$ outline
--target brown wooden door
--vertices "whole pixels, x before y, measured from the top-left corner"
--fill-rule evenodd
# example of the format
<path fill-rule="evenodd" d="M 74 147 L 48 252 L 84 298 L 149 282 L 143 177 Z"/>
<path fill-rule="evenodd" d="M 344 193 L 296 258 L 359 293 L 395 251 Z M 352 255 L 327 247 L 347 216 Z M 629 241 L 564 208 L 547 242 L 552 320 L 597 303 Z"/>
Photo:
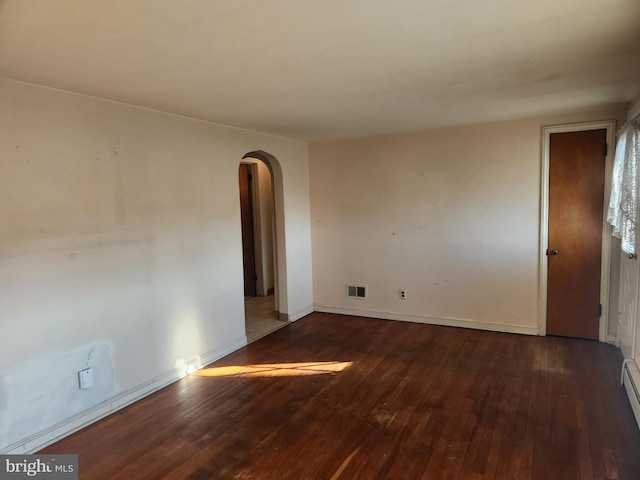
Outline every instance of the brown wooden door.
<path fill-rule="evenodd" d="M 550 134 L 548 248 L 547 323 L 547 334 L 592 339 L 599 339 L 600 293 L 601 265 L 606 135 L 606 129 L 587 131 Z"/>
<path fill-rule="evenodd" d="M 256 278 L 255 263 L 254 240 L 253 217 L 252 186 L 251 185 L 252 180 L 251 171 L 251 166 L 248 164 L 240 164 L 239 173 L 239 182 L 241 215 L 243 255 L 244 285 L 244 296 L 256 296 Z"/>

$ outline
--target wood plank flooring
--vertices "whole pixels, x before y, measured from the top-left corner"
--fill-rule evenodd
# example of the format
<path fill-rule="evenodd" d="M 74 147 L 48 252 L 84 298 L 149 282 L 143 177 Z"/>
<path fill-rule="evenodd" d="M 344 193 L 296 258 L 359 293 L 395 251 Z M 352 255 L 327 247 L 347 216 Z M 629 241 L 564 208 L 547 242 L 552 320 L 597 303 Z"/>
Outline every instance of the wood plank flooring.
<path fill-rule="evenodd" d="M 398 479 L 572 479 L 640 479 L 640 436 L 626 398 L 618 383 L 621 359 L 615 347 L 590 341 L 547 337 L 532 337 L 327 314 L 314 313 L 261 339 L 165 389 L 45 449 L 43 453 L 79 453 L 81 479 L 293 479 L 297 480 Z"/>

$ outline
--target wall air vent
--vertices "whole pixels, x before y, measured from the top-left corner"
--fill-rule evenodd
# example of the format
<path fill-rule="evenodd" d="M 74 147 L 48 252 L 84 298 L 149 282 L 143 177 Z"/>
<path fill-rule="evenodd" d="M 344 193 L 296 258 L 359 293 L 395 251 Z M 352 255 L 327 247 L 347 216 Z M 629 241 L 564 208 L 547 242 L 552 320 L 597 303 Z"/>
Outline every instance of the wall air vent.
<path fill-rule="evenodd" d="M 363 298 L 363 299 L 367 297 L 367 286 L 366 286 L 347 285 L 347 296 L 353 298 Z"/>

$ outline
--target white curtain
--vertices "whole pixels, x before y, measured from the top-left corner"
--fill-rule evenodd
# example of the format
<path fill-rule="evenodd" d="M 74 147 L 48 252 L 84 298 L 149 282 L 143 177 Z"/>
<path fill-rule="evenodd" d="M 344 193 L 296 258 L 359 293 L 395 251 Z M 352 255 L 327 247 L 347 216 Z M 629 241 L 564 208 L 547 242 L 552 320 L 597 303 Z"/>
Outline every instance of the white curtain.
<path fill-rule="evenodd" d="M 637 234 L 639 206 L 638 204 L 640 181 L 639 175 L 640 171 L 640 125 L 636 122 L 628 122 L 619 130 L 614 163 L 611 194 L 607 218 L 613 227 L 613 235 L 621 239 L 622 249 L 626 254 L 638 254 Z"/>

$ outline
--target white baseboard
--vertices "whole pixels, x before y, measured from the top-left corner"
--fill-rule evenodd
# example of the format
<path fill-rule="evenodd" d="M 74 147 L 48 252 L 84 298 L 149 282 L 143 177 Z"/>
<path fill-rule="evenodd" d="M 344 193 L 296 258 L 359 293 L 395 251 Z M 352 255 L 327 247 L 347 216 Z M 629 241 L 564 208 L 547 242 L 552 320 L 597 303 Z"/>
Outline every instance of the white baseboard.
<path fill-rule="evenodd" d="M 167 386 L 183 377 L 184 373 L 175 368 L 157 376 L 146 382 L 119 394 L 48 428 L 0 449 L 0 454 L 29 454 L 37 451 L 135 402 Z M 246 336 L 242 336 L 231 342 L 209 352 L 200 357 L 202 365 L 207 365 L 247 345 Z"/>
<path fill-rule="evenodd" d="M 532 335 L 538 335 L 539 331 L 537 326 L 532 326 L 478 321 L 474 320 L 448 318 L 442 317 L 435 317 L 423 315 L 407 314 L 370 310 L 334 307 L 315 304 L 314 306 L 315 310 L 320 312 L 369 317 L 382 319 L 403 321 L 444 326 L 449 326 L 491 331 Z"/>
<path fill-rule="evenodd" d="M 314 306 L 315 305 L 311 304 L 304 307 L 304 308 L 293 314 L 289 314 L 288 319 L 288 321 L 293 322 L 301 318 L 314 312 Z"/>

